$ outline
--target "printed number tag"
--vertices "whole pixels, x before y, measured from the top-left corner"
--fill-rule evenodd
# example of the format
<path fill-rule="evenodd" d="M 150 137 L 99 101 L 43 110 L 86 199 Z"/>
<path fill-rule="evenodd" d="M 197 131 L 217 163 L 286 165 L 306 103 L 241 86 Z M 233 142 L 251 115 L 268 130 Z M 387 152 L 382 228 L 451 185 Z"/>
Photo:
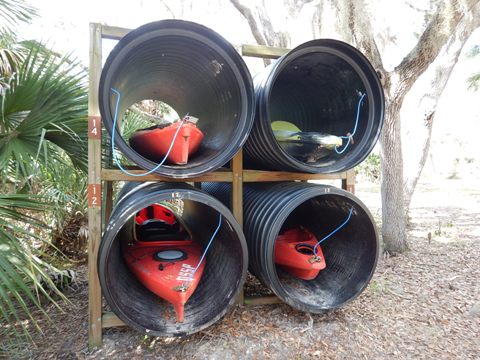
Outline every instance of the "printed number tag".
<path fill-rule="evenodd" d="M 91 139 L 100 139 L 101 137 L 101 120 L 100 116 L 89 116 L 88 121 L 88 137 Z"/>
<path fill-rule="evenodd" d="M 88 187 L 88 207 L 100 207 L 101 199 L 101 185 L 99 184 L 89 184 Z"/>

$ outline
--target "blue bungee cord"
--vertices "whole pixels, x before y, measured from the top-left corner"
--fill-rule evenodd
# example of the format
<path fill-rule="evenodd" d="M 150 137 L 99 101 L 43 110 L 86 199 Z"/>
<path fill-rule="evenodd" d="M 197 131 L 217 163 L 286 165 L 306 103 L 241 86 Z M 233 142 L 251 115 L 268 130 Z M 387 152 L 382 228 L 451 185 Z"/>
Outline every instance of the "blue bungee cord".
<path fill-rule="evenodd" d="M 212 235 L 200 259 L 197 265 L 192 273 L 188 276 L 190 278 L 186 281 L 191 282 L 193 279 L 194 275 L 197 271 L 204 259 L 210 247 L 220 228 L 222 223 L 222 216 L 223 215 L 219 214 L 219 220 L 218 225 L 216 229 Z"/>
<path fill-rule="evenodd" d="M 349 146 L 357 130 L 357 128 L 359 120 L 360 113 L 360 109 L 363 103 L 364 98 L 366 97 L 366 93 L 365 93 L 363 94 L 362 94 L 358 102 L 357 109 L 355 125 L 352 133 L 347 135 L 348 136 L 340 136 L 340 138 L 344 139 L 348 139 L 346 144 L 343 148 L 342 150 L 338 150 L 337 145 L 335 145 L 335 151 L 338 155 L 344 153 Z"/>
<path fill-rule="evenodd" d="M 118 114 L 119 106 L 121 98 L 121 93 L 117 90 L 115 88 L 111 88 L 111 91 L 115 93 L 117 96 L 114 113 L 112 132 L 111 149 L 113 158 L 116 164 L 122 172 L 128 175 L 136 177 L 140 177 L 148 175 L 156 171 L 163 165 L 170 153 L 181 128 L 182 128 L 185 122 L 188 118 L 188 112 L 183 118 L 180 125 L 176 131 L 173 138 L 169 148 L 165 156 L 160 163 L 159 163 L 152 169 L 145 173 L 136 174 L 130 172 L 123 167 L 120 162 L 116 156 L 114 149 L 115 141 L 116 125 Z"/>
<path fill-rule="evenodd" d="M 315 256 L 317 256 L 317 248 L 321 243 L 329 238 L 342 228 L 348 223 L 351 218 L 353 211 L 353 207 L 352 207 L 349 212 L 349 214 L 347 218 L 343 223 L 330 233 L 323 238 L 317 242 L 313 249 L 314 255 Z"/>

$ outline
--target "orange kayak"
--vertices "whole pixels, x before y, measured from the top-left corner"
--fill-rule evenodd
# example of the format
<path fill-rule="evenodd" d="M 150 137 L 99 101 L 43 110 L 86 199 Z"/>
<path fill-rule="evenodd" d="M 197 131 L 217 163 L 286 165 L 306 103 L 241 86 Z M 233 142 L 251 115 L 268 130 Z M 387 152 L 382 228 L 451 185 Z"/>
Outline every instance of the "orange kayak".
<path fill-rule="evenodd" d="M 201 263 L 197 271 L 195 269 L 202 255 L 202 248 L 198 243 L 191 239 L 189 235 L 176 220 L 175 215 L 165 207 L 155 204 L 141 210 L 136 216 L 134 240 L 125 245 L 122 250 L 125 261 L 132 272 L 143 285 L 153 293 L 171 303 L 175 310 L 177 322 L 184 322 L 184 306 L 196 289 L 202 276 L 205 265 L 205 260 Z"/>
<path fill-rule="evenodd" d="M 305 280 L 311 280 L 317 277 L 320 271 L 326 268 L 326 263 L 320 246 L 317 246 L 316 256 L 313 250 L 318 240 L 311 232 L 301 227 L 291 229 L 284 232 L 277 237 L 275 244 L 274 255 L 275 263 L 279 265 L 295 277 Z"/>
<path fill-rule="evenodd" d="M 163 128 L 157 126 L 152 128 L 144 129 L 138 131 L 133 134 L 130 139 L 130 146 L 141 155 L 153 161 L 158 162 L 162 161 L 171 146 L 174 136 L 182 121 L 178 121 Z M 204 136 L 201 130 L 193 123 L 189 122 L 185 122 L 179 132 L 175 140 L 167 159 L 171 163 L 179 165 L 187 164 L 190 156 L 194 154 L 199 148 Z"/>

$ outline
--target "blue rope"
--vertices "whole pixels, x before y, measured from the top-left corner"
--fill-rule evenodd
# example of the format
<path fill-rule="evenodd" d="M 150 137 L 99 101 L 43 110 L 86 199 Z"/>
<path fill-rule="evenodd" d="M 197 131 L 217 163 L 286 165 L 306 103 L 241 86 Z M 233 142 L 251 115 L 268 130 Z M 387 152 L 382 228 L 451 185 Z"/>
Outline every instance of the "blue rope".
<path fill-rule="evenodd" d="M 192 281 L 194 276 L 204 259 L 211 245 L 221 226 L 222 222 L 222 216 L 220 213 L 219 218 L 218 226 L 212 235 L 202 255 L 202 256 L 194 270 L 189 276 L 190 279 L 187 281 Z"/>
<path fill-rule="evenodd" d="M 116 164 L 122 172 L 128 175 L 136 177 L 140 177 L 148 175 L 154 172 L 162 166 L 166 160 L 170 153 L 181 128 L 182 128 L 184 124 L 186 119 L 188 119 L 188 112 L 186 115 L 181 121 L 180 125 L 177 129 L 175 133 L 169 148 L 165 156 L 160 163 L 159 163 L 152 169 L 145 173 L 135 174 L 137 173 L 132 173 L 127 170 L 122 166 L 120 162 L 116 156 L 114 149 L 115 140 L 116 126 L 121 95 L 119 91 L 111 87 L 111 91 L 117 95 L 117 99 L 115 107 L 114 114 L 112 130 L 112 134 L 111 149 L 113 158 Z"/>
<path fill-rule="evenodd" d="M 314 256 L 318 255 L 317 254 L 317 248 L 321 243 L 329 238 L 346 225 L 349 221 L 352 215 L 353 211 L 353 207 L 352 207 L 347 218 L 343 223 L 330 233 L 326 236 L 317 242 L 317 243 L 314 247 Z"/>
<path fill-rule="evenodd" d="M 335 148 L 335 153 L 340 154 L 344 153 L 350 144 L 352 139 L 355 134 L 356 133 L 359 120 L 360 113 L 360 109 L 363 103 L 364 98 L 366 97 L 366 93 L 363 93 L 358 102 L 357 109 L 355 125 L 353 131 L 350 135 L 346 136 L 340 136 L 340 138 L 344 139 L 348 139 L 346 144 L 342 150 L 338 150 L 336 145 Z"/>

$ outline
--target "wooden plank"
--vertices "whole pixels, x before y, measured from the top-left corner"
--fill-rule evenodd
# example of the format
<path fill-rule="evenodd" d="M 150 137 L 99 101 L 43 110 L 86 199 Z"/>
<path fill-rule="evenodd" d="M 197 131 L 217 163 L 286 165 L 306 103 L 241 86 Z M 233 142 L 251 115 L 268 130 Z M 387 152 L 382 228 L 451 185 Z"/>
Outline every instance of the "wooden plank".
<path fill-rule="evenodd" d="M 221 170 L 198 176 L 197 177 L 180 179 L 176 178 L 171 178 L 160 176 L 156 174 L 151 174 L 141 177 L 137 177 L 125 174 L 121 170 L 117 169 L 102 169 L 102 179 L 109 181 L 153 181 L 176 182 L 231 182 L 233 177 L 231 171 L 221 171 Z M 145 170 L 128 170 L 129 172 L 137 174 L 145 173 Z"/>
<path fill-rule="evenodd" d="M 104 312 L 102 316 L 102 328 L 116 327 L 119 326 L 125 326 L 127 325 L 112 312 Z"/>
<path fill-rule="evenodd" d="M 355 170 L 353 169 L 351 169 L 347 171 L 346 174 L 347 175 L 345 179 L 342 179 L 342 189 L 343 189 L 352 193 L 353 195 L 355 192 Z"/>
<path fill-rule="evenodd" d="M 241 149 L 233 158 L 231 162 L 231 168 L 233 177 L 232 182 L 231 205 L 231 209 L 234 216 L 238 223 L 243 227 L 243 152 Z"/>
<path fill-rule="evenodd" d="M 304 180 L 324 180 L 347 179 L 347 172 L 344 172 L 332 174 L 318 174 L 298 173 L 271 171 L 249 170 L 243 170 L 243 182 L 266 182 Z"/>
<path fill-rule="evenodd" d="M 114 40 L 118 40 L 125 36 L 127 33 L 131 31 L 131 29 L 119 27 L 110 26 L 106 25 L 100 25 L 101 27 L 101 34 L 103 38 L 108 39 Z"/>
<path fill-rule="evenodd" d="M 101 71 L 101 27 L 97 24 L 90 24 L 90 54 L 89 77 L 88 115 L 91 122 L 88 127 L 94 136 L 88 136 L 88 183 L 91 190 L 91 196 L 98 195 L 98 203 L 101 204 L 101 194 L 97 194 L 101 189 L 101 140 L 97 135 L 98 128 L 95 131 L 95 127 L 101 127 L 100 123 L 93 123 L 94 120 L 99 119 L 98 89 Z M 88 221 L 89 229 L 88 252 L 89 306 L 88 305 L 89 321 L 88 335 L 90 348 L 101 345 L 102 341 L 101 312 L 101 290 L 99 280 L 97 274 L 97 261 L 98 249 L 101 238 L 101 206 L 96 206 L 92 200 L 89 205 L 88 210 Z"/>
<path fill-rule="evenodd" d="M 244 301 L 244 304 L 248 306 L 253 306 L 271 304 L 278 304 L 283 302 L 275 295 L 271 295 L 269 296 L 260 296 L 246 297 Z"/>
<path fill-rule="evenodd" d="M 250 45 L 246 44 L 241 46 L 241 52 L 242 56 L 256 57 L 263 58 L 276 59 L 282 56 L 290 50 L 286 48 L 280 48 L 261 45 Z"/>
<path fill-rule="evenodd" d="M 232 181 L 231 204 L 231 208 L 233 215 L 239 224 L 243 229 L 243 152 L 241 148 L 233 158 L 232 158 L 230 166 L 232 173 L 233 177 Z M 244 303 L 244 293 L 243 288 L 240 291 L 237 301 L 238 304 L 243 305 Z"/>

